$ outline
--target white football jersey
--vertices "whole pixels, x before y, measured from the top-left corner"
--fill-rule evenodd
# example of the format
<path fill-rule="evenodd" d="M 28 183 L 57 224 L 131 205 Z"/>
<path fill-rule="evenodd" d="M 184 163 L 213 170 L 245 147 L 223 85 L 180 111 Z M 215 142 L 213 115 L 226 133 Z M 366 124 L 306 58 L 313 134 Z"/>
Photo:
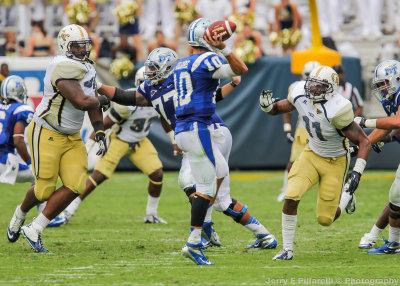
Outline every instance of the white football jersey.
<path fill-rule="evenodd" d="M 84 118 L 85 112 L 74 107 L 70 101 L 63 97 L 57 87 L 57 81 L 61 79 L 74 79 L 78 80 L 82 89 L 87 96 L 95 96 L 96 84 L 96 72 L 92 64 L 80 62 L 61 55 L 55 57 L 47 67 L 44 79 L 44 95 L 34 114 L 34 121 L 39 124 L 47 128 L 63 134 L 73 134 L 80 131 Z"/>
<path fill-rule="evenodd" d="M 348 152 L 348 140 L 340 130 L 350 125 L 353 122 L 354 116 L 351 103 L 337 92 L 331 99 L 330 99 L 324 103 L 313 104 L 310 99 L 305 96 L 304 84 L 298 84 L 289 95 L 288 99 L 296 108 L 302 121 L 303 121 L 308 133 L 309 146 L 311 150 L 320 156 L 329 158 L 332 157 L 338 157 L 344 155 Z"/>
<path fill-rule="evenodd" d="M 123 106 L 115 104 L 111 110 L 109 115 L 112 120 L 119 125 L 116 131 L 117 137 L 122 140 L 130 143 L 139 142 L 143 139 L 149 134 L 149 130 L 151 125 L 153 121 L 159 118 L 158 112 L 152 107 Z"/>
<path fill-rule="evenodd" d="M 302 84 L 304 87 L 305 81 L 296 81 L 294 82 L 289 86 L 288 90 L 288 94 L 292 94 L 291 93 L 295 87 L 299 84 Z M 299 114 L 296 125 L 296 128 L 305 128 L 304 123 Z"/>

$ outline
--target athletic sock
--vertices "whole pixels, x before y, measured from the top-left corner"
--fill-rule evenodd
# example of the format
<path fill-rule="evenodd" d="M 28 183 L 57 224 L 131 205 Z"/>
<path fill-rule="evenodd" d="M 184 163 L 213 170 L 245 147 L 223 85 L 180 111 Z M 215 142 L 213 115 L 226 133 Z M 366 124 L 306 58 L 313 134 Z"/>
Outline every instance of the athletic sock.
<path fill-rule="evenodd" d="M 45 227 L 46 228 L 50 221 L 47 217 L 42 214 L 44 213 L 40 213 L 37 218 L 34 219 L 32 223 L 32 227 L 41 235 L 43 231 Z"/>
<path fill-rule="evenodd" d="M 371 230 L 370 232 L 370 236 L 376 240 L 380 234 L 383 230 L 383 229 L 378 228 L 375 224 L 374 225 Z"/>
<path fill-rule="evenodd" d="M 352 197 L 349 192 L 342 192 L 340 200 L 339 207 L 341 211 L 342 214 L 348 204 L 350 200 Z"/>
<path fill-rule="evenodd" d="M 201 240 L 201 235 L 202 229 L 194 228 L 190 228 L 190 232 L 188 240 L 188 243 L 193 244 L 200 244 Z"/>
<path fill-rule="evenodd" d="M 146 209 L 146 215 L 157 215 L 158 206 L 160 198 L 161 197 L 153 197 L 150 195 L 148 195 L 148 197 Z"/>
<path fill-rule="evenodd" d="M 211 222 L 212 220 L 212 216 L 213 206 L 210 204 L 208 207 L 206 215 L 204 220 L 205 224 L 207 222 Z"/>
<path fill-rule="evenodd" d="M 396 242 L 400 242 L 400 227 L 393 227 L 389 225 L 389 238 L 388 238 L 390 242 L 394 241 Z"/>
<path fill-rule="evenodd" d="M 282 229 L 283 245 L 283 249 L 288 250 L 293 250 L 293 246 L 295 233 L 295 230 L 297 222 L 297 215 L 287 215 L 283 213 L 282 214 Z"/>
<path fill-rule="evenodd" d="M 22 206 L 20 205 L 18 205 L 16 209 L 15 214 L 18 218 L 22 219 L 26 218 L 27 214 L 28 213 L 23 212 L 20 207 Z"/>
<path fill-rule="evenodd" d="M 267 234 L 269 233 L 267 229 L 253 216 L 252 215 L 250 219 L 248 222 L 245 226 L 248 230 L 252 231 L 255 236 L 256 236 L 259 234 Z"/>
<path fill-rule="evenodd" d="M 80 198 L 81 197 L 78 197 L 76 198 L 69 204 L 65 210 L 71 215 L 73 215 L 75 213 L 82 201 Z"/>

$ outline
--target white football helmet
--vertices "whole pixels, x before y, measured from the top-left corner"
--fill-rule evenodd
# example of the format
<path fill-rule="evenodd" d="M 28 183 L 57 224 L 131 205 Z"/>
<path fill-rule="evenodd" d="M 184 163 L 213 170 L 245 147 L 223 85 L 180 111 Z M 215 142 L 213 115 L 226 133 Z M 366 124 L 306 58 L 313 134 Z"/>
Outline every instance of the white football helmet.
<path fill-rule="evenodd" d="M 150 85 L 157 85 L 161 81 L 167 78 L 171 74 L 172 74 L 175 66 L 178 60 L 178 56 L 176 52 L 168 48 L 162 47 L 161 48 L 157 48 L 152 51 L 147 58 L 144 64 L 145 68 L 145 72 L 144 74 L 146 80 L 150 80 Z"/>
<path fill-rule="evenodd" d="M 197 19 L 191 23 L 188 29 L 188 44 L 193 47 L 202 47 L 212 51 L 215 49 L 204 40 L 204 34 L 208 27 L 213 22 L 209 19 L 205 18 L 199 18 Z"/>
<path fill-rule="evenodd" d="M 18 76 L 14 75 L 8 77 L 2 82 L 1 87 L 1 95 L 2 99 L 8 101 L 13 100 L 20 103 L 26 103 L 27 97 L 27 89 L 25 84 L 22 78 Z"/>
<path fill-rule="evenodd" d="M 314 68 L 321 66 L 321 64 L 319 62 L 315 61 L 310 61 L 306 63 L 303 68 L 301 76 L 304 81 L 309 75 Z"/>
<path fill-rule="evenodd" d="M 136 88 L 142 83 L 145 81 L 145 66 L 143 66 L 136 72 L 135 77 L 135 86 Z"/>
<path fill-rule="evenodd" d="M 75 24 L 71 24 L 66 26 L 62 28 L 58 35 L 58 46 L 60 50 L 62 55 L 64 55 L 69 58 L 80 61 L 85 61 L 89 59 L 91 48 L 91 41 L 88 34 L 84 28 L 80 26 Z"/>
<path fill-rule="evenodd" d="M 376 68 L 374 73 L 374 77 L 372 83 L 372 93 L 380 100 L 387 100 L 391 101 L 394 95 L 399 91 L 400 87 L 400 62 L 395 60 L 387 60 L 380 63 Z"/>
<path fill-rule="evenodd" d="M 320 66 L 313 69 L 306 80 L 305 87 L 306 96 L 312 100 L 314 104 L 315 103 L 326 101 L 333 97 L 333 95 L 337 93 L 339 83 L 339 79 L 338 75 L 331 67 L 325 66 Z"/>

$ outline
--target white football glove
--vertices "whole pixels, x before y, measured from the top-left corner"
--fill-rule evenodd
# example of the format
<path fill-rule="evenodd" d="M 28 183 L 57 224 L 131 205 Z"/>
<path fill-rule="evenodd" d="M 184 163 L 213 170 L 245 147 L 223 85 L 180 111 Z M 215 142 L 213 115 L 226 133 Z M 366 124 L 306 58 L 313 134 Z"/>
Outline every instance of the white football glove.
<path fill-rule="evenodd" d="M 273 104 L 278 101 L 276 98 L 273 98 L 273 92 L 269 90 L 262 90 L 259 100 L 261 101 L 259 103 L 262 110 L 267 113 L 271 111 L 273 107 Z"/>
<path fill-rule="evenodd" d="M 354 120 L 354 122 L 358 124 L 361 128 L 365 128 L 366 127 L 365 124 L 365 118 L 361 117 L 355 117 Z"/>

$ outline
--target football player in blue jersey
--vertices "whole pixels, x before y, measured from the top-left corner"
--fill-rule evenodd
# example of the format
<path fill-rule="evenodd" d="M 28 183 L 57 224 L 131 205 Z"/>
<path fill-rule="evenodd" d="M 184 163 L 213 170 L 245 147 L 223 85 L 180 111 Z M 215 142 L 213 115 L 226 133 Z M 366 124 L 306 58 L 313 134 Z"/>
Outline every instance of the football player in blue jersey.
<path fill-rule="evenodd" d="M 152 105 L 172 128 L 169 134 L 170 140 L 174 144 L 176 152 L 181 150 L 176 146 L 172 129 L 175 129 L 176 123 L 175 108 L 176 94 L 173 82 L 173 74 L 170 72 L 177 61 L 177 56 L 175 52 L 166 48 L 158 48 L 149 55 L 145 63 L 147 80 L 139 86 L 136 95 L 136 104 L 144 106 Z M 222 182 L 219 188 L 219 192 L 213 205 L 216 210 L 222 212 L 247 228 L 254 233 L 257 238 L 256 242 L 248 248 L 272 248 L 276 242 L 273 235 L 269 234 L 267 229 L 256 220 L 242 203 L 230 197 L 229 178 L 229 173 Z M 178 181 L 180 186 L 185 192 L 191 202 L 196 192 L 188 159 L 187 153 L 184 153 Z M 224 144 L 217 144 L 217 145 L 227 162 L 230 154 L 232 139 L 230 132 L 221 118 L 214 113 L 212 116 L 212 123 L 219 124 L 226 138 Z M 221 245 L 220 240 L 213 227 L 213 223 L 211 220 L 211 212 L 213 208 L 209 207 L 206 216 L 202 231 L 202 236 L 212 245 Z M 233 77 L 231 82 L 216 90 L 216 101 L 221 100 L 228 94 L 240 83 L 240 77 Z M 103 85 L 100 92 L 108 92 L 107 97 L 116 92 L 115 88 Z"/>
<path fill-rule="evenodd" d="M 364 128 L 376 128 L 368 137 L 372 145 L 383 139 L 393 130 L 400 128 L 400 114 L 399 110 L 400 102 L 400 62 L 393 60 L 388 60 L 382 62 L 376 67 L 372 84 L 373 92 L 379 99 L 387 115 L 385 118 L 373 119 L 366 119 L 362 117 L 357 117 L 353 120 Z M 389 223 L 389 238 L 382 247 L 372 249 L 367 252 L 371 254 L 389 254 L 400 253 L 400 164 L 397 170 L 395 179 L 389 191 L 389 204 L 385 208 L 378 222 L 379 225 L 374 225 L 370 233 L 364 235 L 358 247 L 367 249 L 372 247 L 375 243 L 376 239 L 383 229 L 387 224 L 387 214 Z"/>
<path fill-rule="evenodd" d="M 177 95 L 175 136 L 177 144 L 186 154 L 193 178 L 196 185 L 196 191 L 192 199 L 190 234 L 187 243 L 182 249 L 182 254 L 199 265 L 213 265 L 202 253 L 201 234 L 203 225 L 209 205 L 216 195 L 218 188 L 229 173 L 227 159 L 217 146 L 225 143 L 226 137 L 220 123 L 214 122 L 213 118 L 215 114 L 216 92 L 220 79 L 241 75 L 247 72 L 247 68 L 243 61 L 231 52 L 222 41 L 222 36 L 214 34 L 209 37 L 204 34 L 211 22 L 208 18 L 200 18 L 191 23 L 188 30 L 188 43 L 193 49 L 192 55 L 179 61 L 174 69 L 174 82 Z M 253 227 L 260 226 L 259 222 L 247 212 L 247 207 L 233 199 L 226 212 L 239 222 L 246 218 Z M 227 58 L 228 64 L 223 64 L 224 59 L 213 51 L 218 51 Z M 276 242 L 272 235 L 271 240 Z"/>
<path fill-rule="evenodd" d="M 27 96 L 27 90 L 22 78 L 14 75 L 6 78 L 3 82 L 1 86 L 0 113 L 0 182 L 11 184 L 22 182 L 34 182 L 34 178 L 31 165 L 31 158 L 27 150 L 24 138 L 25 127 L 29 124 L 32 119 L 34 111 L 30 106 L 26 104 Z M 16 149 L 20 157 L 20 159 L 15 153 Z"/>

